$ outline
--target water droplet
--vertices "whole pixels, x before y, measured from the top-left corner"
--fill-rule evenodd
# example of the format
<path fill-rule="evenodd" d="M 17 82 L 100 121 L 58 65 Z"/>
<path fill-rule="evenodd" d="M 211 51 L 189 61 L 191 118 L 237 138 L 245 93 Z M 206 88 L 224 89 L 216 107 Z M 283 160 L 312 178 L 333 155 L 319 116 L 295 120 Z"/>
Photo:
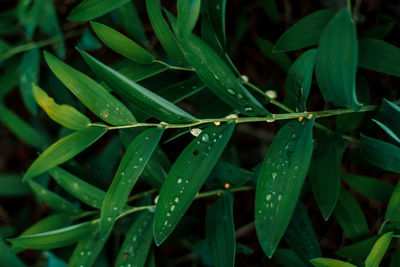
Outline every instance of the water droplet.
<path fill-rule="evenodd" d="M 166 226 L 168 224 L 168 220 L 165 220 L 164 225 Z"/>
<path fill-rule="evenodd" d="M 115 207 L 114 205 L 113 210 L 115 210 L 116 212 L 117 208 L 116 205 Z"/>
<path fill-rule="evenodd" d="M 82 257 L 84 255 L 84 251 L 81 251 L 80 254 Z"/>
<path fill-rule="evenodd" d="M 73 186 L 76 190 L 78 188 L 78 184 L 77 183 L 73 183 Z"/>
<path fill-rule="evenodd" d="M 214 77 L 216 80 L 220 80 L 220 78 L 216 75 L 214 75 Z"/>
<path fill-rule="evenodd" d="M 175 207 L 175 205 L 171 205 L 170 210 L 173 211 L 174 211 Z"/>
<path fill-rule="evenodd" d="M 271 194 L 267 194 L 266 196 L 266 200 L 269 201 L 271 198 L 272 197 Z"/>
<path fill-rule="evenodd" d="M 165 214 L 169 217 L 171 214 L 169 213 Z"/>
<path fill-rule="evenodd" d="M 179 198 L 177 197 L 173 200 L 177 203 L 179 202 Z"/>
<path fill-rule="evenodd" d="M 294 167 L 295 170 L 298 170 L 299 167 L 296 165 Z"/>
<path fill-rule="evenodd" d="M 108 216 L 107 221 L 111 222 L 113 220 L 111 219 L 113 218 L 109 217 Z"/>
<path fill-rule="evenodd" d="M 140 162 L 144 160 L 143 159 L 141 156 L 139 159 Z"/>
<path fill-rule="evenodd" d="M 279 202 L 282 198 L 282 195 L 280 193 L 277 198 Z"/>
<path fill-rule="evenodd" d="M 182 178 L 179 178 L 177 181 L 178 184 L 182 183 Z"/>
<path fill-rule="evenodd" d="M 227 90 L 229 94 L 235 95 L 236 94 L 235 91 L 231 90 L 233 89 L 228 88 Z"/>
<path fill-rule="evenodd" d="M 271 208 L 275 205 L 271 202 L 271 204 L 270 202 Z"/>
<path fill-rule="evenodd" d="M 237 97 L 239 100 L 243 99 L 243 96 L 240 94 L 238 94 Z"/>
<path fill-rule="evenodd" d="M 224 136 L 221 134 L 217 137 L 220 139 Z"/>
<path fill-rule="evenodd" d="M 121 175 L 124 176 L 125 174 L 126 173 L 122 172 Z"/>
<path fill-rule="evenodd" d="M 137 235 L 134 235 L 132 239 L 132 241 L 136 241 L 137 239 Z"/>
<path fill-rule="evenodd" d="M 189 180 L 186 180 L 185 183 L 188 184 L 189 182 Z"/>
<path fill-rule="evenodd" d="M 247 107 L 243 110 L 247 111 L 251 111 L 254 110 L 250 107 Z"/>
<path fill-rule="evenodd" d="M 93 253 L 90 251 L 88 251 L 87 254 L 89 256 Z"/>
<path fill-rule="evenodd" d="M 272 179 L 275 179 L 277 176 L 277 172 L 272 172 Z"/>
<path fill-rule="evenodd" d="M 205 143 L 209 142 L 209 135 L 207 134 L 203 134 L 201 138 L 201 141 Z"/>

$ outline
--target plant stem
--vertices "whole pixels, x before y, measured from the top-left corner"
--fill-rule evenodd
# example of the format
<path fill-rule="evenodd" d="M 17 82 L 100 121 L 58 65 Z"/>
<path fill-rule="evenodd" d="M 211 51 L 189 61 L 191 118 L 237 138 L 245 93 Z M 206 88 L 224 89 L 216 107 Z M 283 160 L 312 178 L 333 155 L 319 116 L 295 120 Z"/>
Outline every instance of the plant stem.
<path fill-rule="evenodd" d="M 2 54 L 0 54 L 0 60 L 4 60 L 17 54 L 23 52 L 30 50 L 34 48 L 37 48 L 46 46 L 60 42 L 64 40 L 78 36 L 81 32 L 80 30 L 74 30 L 76 31 L 71 31 L 62 36 L 55 36 L 45 40 L 43 40 L 36 42 L 31 42 L 17 46 L 14 47 Z"/>

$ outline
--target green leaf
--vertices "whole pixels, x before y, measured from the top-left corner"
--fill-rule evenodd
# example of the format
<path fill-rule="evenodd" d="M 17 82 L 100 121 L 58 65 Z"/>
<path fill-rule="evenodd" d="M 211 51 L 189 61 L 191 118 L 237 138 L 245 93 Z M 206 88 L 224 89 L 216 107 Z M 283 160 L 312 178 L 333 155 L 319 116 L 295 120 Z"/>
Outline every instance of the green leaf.
<path fill-rule="evenodd" d="M 361 140 L 360 153 L 363 159 L 367 162 L 377 167 L 390 172 L 400 173 L 400 148 L 392 144 L 366 136 L 361 134 Z"/>
<path fill-rule="evenodd" d="M 384 41 L 376 39 L 361 39 L 359 45 L 359 57 L 358 66 L 366 69 L 388 74 L 393 76 L 400 77 L 400 72 L 397 67 L 400 63 L 400 49 L 397 47 Z"/>
<path fill-rule="evenodd" d="M 153 213 L 146 211 L 141 213 L 133 223 L 125 237 L 124 241 L 121 246 L 116 262 L 115 266 L 133 266 L 142 267 L 146 266 L 146 260 L 148 257 L 153 240 L 153 233 L 152 229 L 153 217 Z"/>
<path fill-rule="evenodd" d="M 51 215 L 50 215 L 31 226 L 20 235 L 20 237 L 23 236 L 41 233 L 49 231 L 68 226 L 73 221 L 70 219 L 70 215 L 62 213 L 56 213 Z M 10 249 L 13 253 L 17 253 L 25 249 L 14 245 Z"/>
<path fill-rule="evenodd" d="M 342 228 L 344 232 L 350 239 L 354 241 L 364 237 L 368 236 L 369 232 L 368 224 L 364 215 L 358 203 L 354 197 L 347 191 L 343 188 L 341 188 L 340 193 L 339 200 L 334 211 L 335 218 Z"/>
<path fill-rule="evenodd" d="M 373 178 L 352 174 L 343 174 L 342 177 L 343 179 L 348 185 L 361 194 L 378 201 L 384 202 L 388 202 L 392 193 L 394 189 L 393 185 L 383 181 Z"/>
<path fill-rule="evenodd" d="M 400 182 L 398 182 L 390 198 L 385 215 L 385 219 L 386 221 L 395 222 L 399 222 L 400 220 Z"/>
<path fill-rule="evenodd" d="M 343 152 L 346 150 L 341 136 L 331 136 L 322 131 L 316 140 L 316 146 L 314 150 L 313 157 L 309 172 L 309 177 L 314 196 L 320 210 L 325 220 L 328 220 L 336 205 L 339 195 L 341 184 L 340 180 L 341 174 Z"/>
<path fill-rule="evenodd" d="M 100 234 L 105 235 L 113 225 L 117 217 L 123 208 L 133 187 L 147 163 L 159 141 L 163 132 L 163 128 L 154 127 L 143 132 L 134 139 L 130 145 L 119 166 L 112 183 L 107 192 L 102 206 L 100 222 Z"/>
<path fill-rule="evenodd" d="M 92 22 L 91 25 L 96 35 L 111 49 L 121 55 L 135 62 L 142 64 L 150 64 L 154 62 L 154 56 L 132 40 L 115 30 L 103 24 L 95 22 Z"/>
<path fill-rule="evenodd" d="M 350 263 L 339 260 L 327 258 L 315 258 L 310 261 L 315 267 L 357 267 L 357 266 Z"/>
<path fill-rule="evenodd" d="M 72 244 L 84 238 L 94 230 L 95 226 L 94 222 L 86 222 L 62 228 L 41 233 L 21 236 L 16 238 L 8 239 L 8 241 L 12 243 L 16 246 L 21 247 L 28 249 L 35 249 L 42 250 L 53 249 L 67 246 Z"/>
<path fill-rule="evenodd" d="M 264 55 L 266 57 L 273 62 L 279 66 L 283 71 L 288 72 L 289 69 L 292 64 L 291 60 L 289 58 L 286 54 L 279 54 L 273 53 L 273 47 L 274 49 L 273 43 L 268 40 L 257 37 L 256 39 L 256 43 L 257 45 Z"/>
<path fill-rule="evenodd" d="M 118 8 L 118 14 L 119 20 L 121 25 L 126 31 L 133 39 L 141 44 L 144 44 L 148 42 L 146 35 L 146 31 L 144 27 L 135 5 L 132 0 L 128 2 L 128 3 Z"/>
<path fill-rule="evenodd" d="M 75 7 L 70 13 L 67 18 L 72 21 L 87 21 L 92 20 L 106 14 L 115 9 L 125 4 L 131 0 L 83 0 L 80 4 Z"/>
<path fill-rule="evenodd" d="M 326 101 L 330 101 L 337 106 L 344 106 L 349 107 L 356 111 L 360 108 L 361 104 L 358 102 L 355 89 L 356 76 L 358 56 L 358 45 L 356 32 L 354 24 L 348 9 L 344 9 L 337 14 L 333 18 L 325 28 L 319 40 L 319 44 L 316 59 L 315 73 L 319 87 L 323 96 Z"/>
<path fill-rule="evenodd" d="M 260 0 L 258 1 L 261 6 L 266 14 L 274 23 L 278 23 L 279 22 L 281 18 L 276 4 L 275 0 Z"/>
<path fill-rule="evenodd" d="M 151 115 L 163 121 L 180 123 L 185 122 L 193 122 L 197 120 L 191 115 L 170 102 L 138 84 L 130 80 L 118 72 L 107 66 L 83 51 L 80 51 L 84 59 L 97 75 L 105 81 L 120 95 L 147 114 Z"/>
<path fill-rule="evenodd" d="M 315 57 L 317 50 L 313 49 L 307 51 L 300 56 L 292 65 L 289 70 L 285 82 L 285 87 L 287 95 L 296 103 L 296 109 L 300 112 L 306 111 L 306 104 L 310 90 L 312 82 L 312 76 L 314 67 Z"/>
<path fill-rule="evenodd" d="M 284 125 L 275 136 L 261 167 L 256 189 L 255 212 L 255 226 L 258 239 L 265 253 L 268 257 L 272 256 L 281 238 L 285 232 L 299 197 L 303 183 L 309 167 L 312 155 L 312 130 L 315 119 L 315 117 L 310 120 L 302 122 L 295 120 Z"/>
<path fill-rule="evenodd" d="M 308 266 L 303 262 L 293 250 L 282 248 L 278 248 L 274 254 L 274 256 L 281 265 L 285 267 L 304 267 Z"/>
<path fill-rule="evenodd" d="M 97 116 L 103 120 L 113 125 L 123 125 L 137 122 L 132 114 L 122 103 L 99 84 L 87 76 L 64 63 L 48 52 L 44 53 L 46 61 L 50 68 L 57 77 L 75 96 Z"/>
<path fill-rule="evenodd" d="M 57 194 L 50 191 L 46 188 L 37 183 L 30 179 L 29 184 L 35 194 L 35 195 L 43 201 L 50 207 L 55 210 L 67 213 L 73 215 L 75 215 L 81 212 L 81 210 L 73 204 L 67 200 Z"/>
<path fill-rule="evenodd" d="M 26 52 L 23 56 L 21 64 L 19 70 L 19 84 L 20 92 L 24 101 L 25 105 L 32 114 L 35 115 L 37 114 L 37 105 L 32 93 L 32 83 L 37 83 L 39 79 L 39 75 L 40 59 L 39 50 L 37 47 Z"/>
<path fill-rule="evenodd" d="M 395 133 L 388 127 L 382 123 L 374 119 L 371 120 L 373 121 L 382 129 L 392 138 L 397 142 L 400 143 L 400 137 L 395 134 L 397 133 Z"/>
<path fill-rule="evenodd" d="M 0 196 L 3 197 L 14 197 L 19 196 L 26 195 L 31 193 L 29 186 L 28 186 L 22 182 L 22 179 L 19 174 L 13 174 L 1 173 L 0 176 Z"/>
<path fill-rule="evenodd" d="M 306 263 L 308 263 L 310 259 L 322 256 L 318 242 L 317 238 L 314 232 L 311 221 L 304 206 L 301 201 L 298 201 L 290 222 L 284 236 L 285 241 L 294 252 Z"/>
<path fill-rule="evenodd" d="M 130 62 L 130 64 L 122 68 L 116 70 L 120 73 L 129 79 L 135 82 L 139 82 L 140 81 L 156 75 L 163 72 L 169 68 L 163 64 L 155 62 L 155 63 L 148 65 L 144 65 L 132 62 Z"/>
<path fill-rule="evenodd" d="M 181 101 L 187 98 L 200 91 L 206 87 L 198 77 L 199 76 L 194 76 L 190 78 L 177 83 L 172 84 L 157 91 L 156 93 L 162 97 L 173 103 L 176 103 Z"/>
<path fill-rule="evenodd" d="M 17 255 L 11 253 L 8 245 L 2 240 L 0 240 L 0 266 L 4 266 L 21 267 L 26 267 L 26 266 L 17 256 Z"/>
<path fill-rule="evenodd" d="M 75 132 L 59 140 L 44 151 L 32 164 L 26 172 L 23 178 L 24 180 L 28 180 L 43 173 L 48 170 L 67 161 L 75 156 L 84 150 L 92 144 L 107 132 L 107 129 L 103 127 L 92 126 L 81 131 Z"/>
<path fill-rule="evenodd" d="M 336 13 L 335 10 L 328 9 L 324 9 L 315 12 L 303 18 L 296 23 L 292 26 L 279 38 L 274 47 L 274 52 L 282 52 L 298 50 L 303 48 L 317 44 L 320 37 L 323 31 L 329 22 Z"/>
<path fill-rule="evenodd" d="M 242 113 L 249 116 L 256 115 L 265 115 L 270 114 L 247 90 L 239 81 L 229 67 L 209 46 L 196 36 L 192 34 L 181 40 L 188 60 L 193 66 L 201 79 L 208 88 L 216 95 L 227 104 L 232 107 L 237 109 Z"/>
<path fill-rule="evenodd" d="M 48 171 L 50 174 L 58 184 L 73 196 L 89 206 L 99 209 L 101 208 L 105 195 L 104 191 L 96 187 L 91 185 L 68 172 L 58 167 L 56 167 Z"/>
<path fill-rule="evenodd" d="M 224 187 L 226 183 L 228 183 L 233 186 L 240 186 L 244 184 L 254 177 L 255 173 L 239 167 L 235 165 L 225 161 L 218 161 L 218 162 L 213 169 L 207 180 L 207 187 L 219 188 Z"/>
<path fill-rule="evenodd" d="M 379 115 L 379 120 L 391 130 L 395 135 L 399 136 L 400 134 L 400 107 L 397 105 L 391 102 L 386 99 L 383 99 L 381 107 L 382 107 L 381 111 Z"/>
<path fill-rule="evenodd" d="M 181 36 L 186 35 L 191 33 L 195 26 L 197 22 L 200 12 L 201 0 L 178 0 L 177 3 L 178 16 L 177 17 L 177 30 Z"/>
<path fill-rule="evenodd" d="M 67 105 L 59 105 L 55 103 L 54 99 L 48 96 L 46 92 L 39 87 L 32 83 L 33 94 L 35 98 L 37 103 L 41 106 L 51 119 L 68 128 L 75 130 L 82 130 L 86 128 L 90 124 L 90 120 L 84 115 L 78 111 L 74 107 Z"/>
<path fill-rule="evenodd" d="M 226 0 L 206 0 L 201 3 L 206 6 L 207 10 L 206 11 L 209 15 L 208 19 L 209 19 L 213 29 L 223 49 L 225 50 L 226 44 L 225 28 L 226 6 Z"/>
<path fill-rule="evenodd" d="M 98 228 L 97 227 L 90 235 L 79 241 L 72 254 L 69 260 L 68 265 L 69 267 L 82 266 L 88 267 L 92 266 L 95 262 L 100 253 L 104 246 L 107 240 L 108 236 L 102 237 Z"/>
<path fill-rule="evenodd" d="M 336 254 L 340 256 L 341 257 L 356 260 L 363 260 L 366 258 L 374 244 L 378 239 L 380 237 L 378 236 L 377 235 L 355 243 L 344 247 L 337 251 Z"/>
<path fill-rule="evenodd" d="M 179 65 L 185 66 L 188 65 L 185 57 L 182 52 L 179 44 L 170 28 L 168 24 L 165 20 L 162 13 L 162 8 L 160 0 L 146 0 L 146 4 L 147 12 L 155 33 L 162 46 L 170 57 Z"/>
<path fill-rule="evenodd" d="M 233 195 L 228 191 L 216 200 L 210 210 L 207 212 L 205 229 L 206 239 L 215 267 L 225 267 L 234 266 L 235 260 L 236 247 L 235 232 L 233 214 Z"/>
<path fill-rule="evenodd" d="M 154 220 L 154 236 L 156 244 L 160 245 L 169 235 L 179 222 L 189 207 L 214 166 L 217 162 L 228 142 L 232 134 L 235 127 L 234 123 L 229 123 L 219 126 L 210 126 L 203 130 L 201 134 L 188 145 L 179 156 L 171 168 L 166 179 L 163 183 L 155 211 Z"/>
<path fill-rule="evenodd" d="M 16 136 L 26 143 L 34 147 L 39 149 L 44 148 L 47 144 L 47 140 L 34 129 L 31 125 L 27 123 L 14 113 L 10 110 L 0 104 L 0 121 L 6 125 Z"/>
<path fill-rule="evenodd" d="M 389 246 L 392 239 L 393 233 L 394 232 L 388 232 L 380 237 L 376 242 L 371 250 L 370 254 L 367 257 L 365 261 L 365 266 L 368 267 L 379 267 L 381 261 Z"/>
<path fill-rule="evenodd" d="M 395 249 L 397 250 L 392 254 L 389 267 L 396 267 L 400 265 L 400 251 L 399 249 Z"/>

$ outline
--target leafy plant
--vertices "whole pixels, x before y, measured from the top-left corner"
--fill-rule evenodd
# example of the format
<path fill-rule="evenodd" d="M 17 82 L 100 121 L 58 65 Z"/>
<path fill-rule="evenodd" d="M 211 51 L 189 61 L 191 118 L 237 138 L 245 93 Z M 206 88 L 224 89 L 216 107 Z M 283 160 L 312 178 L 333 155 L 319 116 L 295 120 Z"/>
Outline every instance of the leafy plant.
<path fill-rule="evenodd" d="M 64 10 L 49 0 L 23 0 L 0 15 L 0 121 L 24 143 L 34 148 L 38 155 L 21 177 L 15 170 L 0 173 L 0 196 L 5 197 L 34 196 L 41 207 L 47 206 L 51 210 L 34 217 L 41 220 L 1 229 L 0 266 L 27 266 L 15 253 L 28 249 L 46 251 L 45 266 L 148 266 L 169 266 L 190 259 L 206 265 L 233 266 L 239 254 L 255 255 L 263 250 L 262 262 L 276 261 L 285 266 L 379 266 L 390 262 L 390 266 L 400 266 L 397 238 L 400 230 L 400 185 L 362 175 L 368 171 L 377 176 L 400 173 L 400 112 L 397 90 L 384 95 L 370 94 L 368 70 L 399 77 L 400 49 L 369 32 L 359 31 L 359 1 L 353 8 L 350 1 L 343 7 L 316 10 L 290 26 L 275 43 L 254 35 L 254 45 L 285 74 L 283 103 L 277 100 L 277 90 L 265 90 L 265 86 L 252 83 L 243 68 L 235 66 L 229 55 L 231 45 L 225 31 L 227 0 L 177 0 L 176 11 L 164 8 L 159 0 L 147 0 L 144 7 L 161 48 L 148 38 L 135 4 L 128 0 L 86 0 L 78 2 L 60 25 L 57 11 Z M 245 124 L 253 131 L 270 127 L 280 128 L 267 145 L 262 146 L 263 160 L 257 158 L 252 164 L 243 164 L 239 156 L 245 154 L 239 144 Z M 335 233 L 345 239 L 334 252 L 320 245 L 324 234 L 319 225 L 341 226 Z M 385 215 L 372 222 L 361 196 L 387 204 Z M 178 244 L 191 251 L 188 257 L 170 261 L 160 248 Z M 273 24 L 280 23 L 279 4 L 271 0 L 264 0 L 259 3 Z M 12 105 L 17 85 L 28 116 Z M 209 210 L 194 203 L 206 198 L 211 204 Z M 19 35 L 14 22 L 19 23 L 24 36 Z M 49 39 L 32 42 L 45 34 Z M 259 143 L 268 137 L 263 130 Z M 201 226 L 204 232 L 192 229 Z"/>

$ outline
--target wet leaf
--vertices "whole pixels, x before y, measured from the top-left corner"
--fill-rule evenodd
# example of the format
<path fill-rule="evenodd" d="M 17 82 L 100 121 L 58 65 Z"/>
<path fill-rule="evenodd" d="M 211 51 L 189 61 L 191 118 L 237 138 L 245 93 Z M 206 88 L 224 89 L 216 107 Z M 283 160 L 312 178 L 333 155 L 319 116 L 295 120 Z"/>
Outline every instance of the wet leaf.
<path fill-rule="evenodd" d="M 177 5 L 178 14 L 177 19 L 177 30 L 181 36 L 182 35 L 190 34 L 194 28 L 197 22 L 200 12 L 200 7 L 201 1 L 199 0 L 178 0 Z"/>
<path fill-rule="evenodd" d="M 311 260 L 311 263 L 316 267 L 357 267 L 357 266 L 350 263 L 339 260 L 327 258 L 315 258 Z"/>
<path fill-rule="evenodd" d="M 92 20 L 101 16 L 129 2 L 129 0 L 83 0 L 80 4 L 75 7 L 70 13 L 67 18 L 72 21 L 87 21 Z"/>
<path fill-rule="evenodd" d="M 365 266 L 368 267 L 379 267 L 380 263 L 388 248 L 392 239 L 393 233 L 394 232 L 388 232 L 380 237 L 376 242 L 371 250 L 370 254 L 367 257 L 365 261 Z"/>
<path fill-rule="evenodd" d="M 363 260 L 366 258 L 374 244 L 378 239 L 380 237 L 378 236 L 377 235 L 355 243 L 344 247 L 337 251 L 336 254 L 344 258 L 359 260 Z"/>
<path fill-rule="evenodd" d="M 39 79 L 39 75 L 40 59 L 39 50 L 38 48 L 34 48 L 24 54 L 19 70 L 19 85 L 21 94 L 25 104 L 28 109 L 33 115 L 37 115 L 37 105 L 32 93 L 32 83 L 37 83 Z"/>

